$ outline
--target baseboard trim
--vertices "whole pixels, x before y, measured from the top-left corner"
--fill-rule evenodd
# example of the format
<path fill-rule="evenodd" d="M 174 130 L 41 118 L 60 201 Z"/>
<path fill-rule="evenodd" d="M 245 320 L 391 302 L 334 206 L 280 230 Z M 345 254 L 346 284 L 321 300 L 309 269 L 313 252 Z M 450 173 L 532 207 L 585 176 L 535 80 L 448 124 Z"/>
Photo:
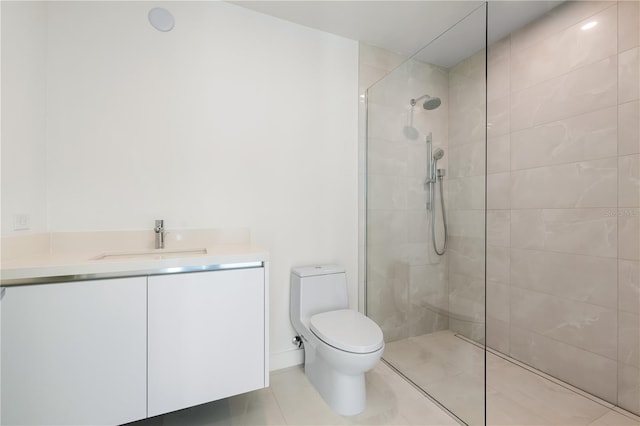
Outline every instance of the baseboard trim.
<path fill-rule="evenodd" d="M 304 361 L 304 353 L 303 349 L 293 349 L 291 350 L 275 353 L 270 353 L 270 371 L 274 371 L 302 364 Z"/>

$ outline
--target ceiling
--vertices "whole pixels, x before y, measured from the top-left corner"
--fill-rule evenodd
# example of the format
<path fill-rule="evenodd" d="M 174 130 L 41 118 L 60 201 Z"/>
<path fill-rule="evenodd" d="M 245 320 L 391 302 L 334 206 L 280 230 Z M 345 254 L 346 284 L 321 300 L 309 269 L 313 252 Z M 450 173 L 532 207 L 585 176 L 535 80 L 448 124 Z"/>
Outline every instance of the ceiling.
<path fill-rule="evenodd" d="M 429 49 L 429 61 L 448 68 L 484 47 L 484 29 L 485 23 L 483 1 L 336 1 L 264 1 L 231 1 L 231 3 L 295 23 L 380 47 L 408 56 L 412 56 L 455 24 L 464 19 L 463 25 L 459 25 Z M 489 41 L 495 41 L 541 16 L 563 1 L 522 1 L 492 1 L 488 3 Z"/>

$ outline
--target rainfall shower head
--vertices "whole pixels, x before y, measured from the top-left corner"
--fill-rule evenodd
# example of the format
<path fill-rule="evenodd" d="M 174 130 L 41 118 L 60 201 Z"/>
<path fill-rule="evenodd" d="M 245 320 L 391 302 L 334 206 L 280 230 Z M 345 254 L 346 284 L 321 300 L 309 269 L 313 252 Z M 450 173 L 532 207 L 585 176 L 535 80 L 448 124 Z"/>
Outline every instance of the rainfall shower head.
<path fill-rule="evenodd" d="M 439 148 L 434 152 L 433 156 L 434 160 L 438 161 L 438 160 L 442 159 L 444 155 L 444 151 L 441 149 Z"/>
<path fill-rule="evenodd" d="M 438 97 L 432 97 L 426 94 L 418 98 L 412 99 L 411 98 L 410 103 L 412 107 L 416 105 L 417 101 L 426 98 L 426 99 L 423 104 L 423 108 L 426 110 L 433 110 L 440 106 L 441 104 L 441 99 Z"/>

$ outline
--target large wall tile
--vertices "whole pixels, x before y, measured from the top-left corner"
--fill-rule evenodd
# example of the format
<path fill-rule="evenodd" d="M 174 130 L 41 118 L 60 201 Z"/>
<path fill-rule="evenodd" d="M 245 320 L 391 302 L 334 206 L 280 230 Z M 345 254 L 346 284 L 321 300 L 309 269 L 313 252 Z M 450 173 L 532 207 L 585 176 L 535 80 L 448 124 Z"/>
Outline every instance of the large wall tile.
<path fill-rule="evenodd" d="M 464 275 L 471 278 L 484 280 L 485 274 L 485 262 L 484 243 L 483 239 L 466 238 L 456 237 L 450 237 L 450 246 L 448 252 L 449 258 L 450 272 L 460 275 Z"/>
<path fill-rule="evenodd" d="M 408 212 L 405 210 L 369 210 L 367 217 L 367 240 L 368 244 L 376 245 L 381 244 L 391 244 L 404 243 L 408 242 L 409 229 L 408 224 Z"/>
<path fill-rule="evenodd" d="M 618 2 L 619 21 L 618 22 L 619 28 L 618 47 L 620 52 L 627 50 L 634 47 L 640 46 L 640 3 L 637 1 L 631 0 L 633 1 L 622 1 Z"/>
<path fill-rule="evenodd" d="M 463 61 L 449 71 L 449 122 L 456 124 L 449 127 L 449 145 L 463 144 L 478 140 L 484 140 L 486 111 L 485 88 L 485 75 L 484 54 L 481 52 Z"/>
<path fill-rule="evenodd" d="M 618 379 L 619 383 L 617 405 L 636 414 L 640 415 L 640 368 L 623 364 L 619 364 L 619 368 Z"/>
<path fill-rule="evenodd" d="M 507 96 L 508 96 L 511 85 L 510 84 L 510 60 L 508 56 L 501 60 L 489 60 L 487 66 L 487 100 L 490 101 Z"/>
<path fill-rule="evenodd" d="M 426 209 L 427 197 L 427 193 L 424 182 L 425 181 L 424 177 L 407 177 L 407 209 L 420 210 Z M 437 199 L 435 200 L 439 202 L 439 194 Z"/>
<path fill-rule="evenodd" d="M 484 297 L 485 291 L 484 278 L 478 278 L 475 279 L 466 275 L 453 274 L 449 273 L 449 310 L 451 317 L 459 320 L 480 323 L 484 323 L 485 309 L 485 301 Z"/>
<path fill-rule="evenodd" d="M 448 184 L 449 205 L 451 210 L 460 209 L 483 209 L 485 205 L 485 176 L 473 176 L 471 177 L 456 179 L 449 179 Z"/>
<path fill-rule="evenodd" d="M 510 148 L 511 150 L 510 134 L 506 134 L 498 137 L 488 139 L 487 144 L 486 168 L 488 174 L 510 171 Z"/>
<path fill-rule="evenodd" d="M 494 138 L 503 135 L 508 134 L 510 123 L 510 113 L 511 115 L 509 96 L 495 99 L 488 102 L 486 110 L 487 118 L 487 134 L 489 138 Z"/>
<path fill-rule="evenodd" d="M 408 328 L 409 332 L 409 336 L 419 336 L 449 329 L 449 314 L 435 311 L 428 307 L 426 308 L 422 306 L 414 304 L 411 304 L 408 322 L 405 324 L 405 328 Z"/>
<path fill-rule="evenodd" d="M 618 61 L 619 83 L 618 87 L 619 97 L 619 102 L 622 103 L 640 98 L 640 48 L 637 47 L 620 53 Z"/>
<path fill-rule="evenodd" d="M 618 233 L 619 247 L 618 257 L 621 259 L 636 260 L 640 260 L 640 209 L 634 208 L 625 208 L 618 211 Z"/>
<path fill-rule="evenodd" d="M 490 245 L 504 247 L 509 247 L 510 243 L 510 218 L 511 214 L 510 210 L 488 210 L 486 219 L 487 223 L 487 245 Z"/>
<path fill-rule="evenodd" d="M 618 158 L 618 206 L 623 207 L 640 207 L 640 154 L 623 156 Z"/>
<path fill-rule="evenodd" d="M 406 143 L 398 142 L 392 142 L 387 140 L 374 138 L 369 138 L 367 149 L 368 149 L 368 172 L 373 174 L 382 175 L 387 175 L 406 176 L 408 168 L 408 149 Z"/>
<path fill-rule="evenodd" d="M 359 63 L 368 65 L 375 68 L 388 71 L 395 68 L 407 59 L 404 55 L 399 54 L 386 49 L 381 48 L 361 42 L 359 45 Z"/>
<path fill-rule="evenodd" d="M 431 265 L 424 265 L 410 266 L 409 294 L 410 302 L 413 306 L 421 307 L 442 313 L 446 313 L 448 309 L 448 295 L 449 291 L 448 286 L 448 262 L 440 262 L 442 263 Z"/>
<path fill-rule="evenodd" d="M 487 208 L 487 273 L 487 340 L 488 345 L 606 400 L 640 414 L 640 170 L 640 1 L 569 1 L 488 48 L 487 102 Z M 452 227 L 459 226 L 451 243 L 450 274 L 458 293 L 452 305 L 455 313 L 474 309 L 467 292 L 459 290 L 482 271 L 474 241 L 464 235 L 471 230 L 464 212 L 451 221 Z M 451 174 L 454 181 L 450 208 L 478 209 L 480 182 L 466 179 L 474 172 L 472 158 L 480 158 L 479 151 L 460 150 L 450 155 Z M 465 90 L 478 96 L 471 77 L 479 67 L 457 67 L 455 105 L 450 127 L 468 113 L 470 105 L 465 105 Z M 454 145 L 469 143 L 472 127 L 467 124 L 462 131 L 453 129 Z M 471 333 L 475 323 L 472 319 L 454 318 L 449 327 Z M 581 30 L 585 22 L 599 22 L 591 30 Z"/>
<path fill-rule="evenodd" d="M 511 134 L 511 166 L 513 170 L 612 157 L 617 154 L 617 109 L 616 106 L 518 131 Z"/>
<path fill-rule="evenodd" d="M 609 358 L 613 360 L 617 359 L 617 336 L 610 331 L 617 329 L 617 310 L 567 299 L 547 294 L 512 287 L 510 295 L 510 323 L 513 325 Z"/>
<path fill-rule="evenodd" d="M 640 315 L 629 313 L 623 311 L 619 313 L 618 338 L 619 342 L 618 355 L 618 359 L 621 363 L 637 367 L 640 367 Z"/>
<path fill-rule="evenodd" d="M 486 279 L 494 282 L 506 284 L 510 282 L 509 276 L 510 270 L 510 258 L 509 249 L 505 247 L 487 246 L 486 251 Z"/>
<path fill-rule="evenodd" d="M 612 309 L 617 309 L 617 283 L 618 263 L 616 259 L 568 254 L 562 253 L 511 248 L 510 281 L 512 286 L 588 303 Z"/>
<path fill-rule="evenodd" d="M 612 403 L 616 403 L 617 387 L 617 362 L 613 360 L 559 341 L 550 338 L 512 325 L 510 333 L 510 342 L 511 356 L 523 362 L 595 395 Z"/>
<path fill-rule="evenodd" d="M 465 144 L 452 146 L 449 150 L 450 159 L 449 164 L 449 172 L 451 178 L 459 178 L 471 176 L 485 175 L 485 154 L 486 156 L 485 144 L 481 143 L 471 143 L 469 144 Z"/>
<path fill-rule="evenodd" d="M 509 324 L 492 317 L 487 315 L 486 326 L 486 340 L 487 346 L 497 351 L 507 354 L 510 352 L 509 345 Z M 489 315 L 489 307 L 488 310 L 488 315 Z"/>
<path fill-rule="evenodd" d="M 510 289 L 508 284 L 491 281 L 487 281 L 486 297 L 487 309 L 487 315 L 495 319 L 505 323 L 508 323 L 510 319 L 510 306 L 509 299 Z"/>
<path fill-rule="evenodd" d="M 615 257 L 617 253 L 617 216 L 609 209 L 554 209 L 550 210 L 536 209 L 529 210 L 511 210 L 511 246 L 515 248 L 525 248 L 606 257 Z"/>
<path fill-rule="evenodd" d="M 484 141 L 486 108 L 483 102 L 476 105 L 465 108 L 459 111 L 451 111 L 449 119 L 457 124 L 449 129 L 449 146 L 471 143 L 477 141 Z"/>
<path fill-rule="evenodd" d="M 531 208 L 560 208 L 583 207 L 615 207 L 617 200 L 616 188 L 617 182 L 617 158 L 613 158 L 522 170 L 511 172 L 511 184 L 510 193 L 511 207 L 516 209 Z"/>
<path fill-rule="evenodd" d="M 416 176 L 426 178 L 427 172 L 427 153 L 426 144 L 423 139 L 418 141 L 413 141 L 407 144 L 408 154 L 408 165 L 407 172 L 408 176 Z"/>
<path fill-rule="evenodd" d="M 397 108 L 390 107 L 379 104 L 370 98 L 368 102 L 368 107 L 367 134 L 369 139 L 375 138 L 390 141 L 405 141 L 406 137 L 403 133 L 403 127 L 409 123 L 409 111 Z"/>
<path fill-rule="evenodd" d="M 449 235 L 453 237 L 465 237 L 477 239 L 484 239 L 485 233 L 485 212 L 482 210 L 452 210 L 448 213 L 449 225 L 450 226 Z"/>
<path fill-rule="evenodd" d="M 376 321 L 382 329 L 386 342 L 408 337 L 408 330 L 404 330 L 409 311 L 408 289 L 409 283 L 409 266 L 399 262 L 392 265 L 383 274 L 379 274 L 370 269 L 367 273 L 367 314 Z"/>
<path fill-rule="evenodd" d="M 569 73 L 517 92 L 511 92 L 511 130 L 514 131 L 592 111 L 615 105 L 617 101 L 617 62 L 616 55 L 603 60 L 580 68 Z"/>
<path fill-rule="evenodd" d="M 619 155 L 625 155 L 637 153 L 640 153 L 640 101 L 634 101 L 619 105 L 618 112 L 619 141 L 618 152 Z"/>
<path fill-rule="evenodd" d="M 426 243 L 430 241 L 430 229 L 429 214 L 425 208 L 421 210 L 414 210 L 408 211 L 408 229 L 412 231 L 408 233 L 408 242 L 413 243 Z"/>
<path fill-rule="evenodd" d="M 402 176 L 393 176 L 369 174 L 367 183 L 368 185 L 368 209 L 372 210 L 385 209 L 406 209 L 408 204 L 407 187 L 407 178 Z"/>
<path fill-rule="evenodd" d="M 640 314 L 640 262 L 627 260 L 619 260 L 618 263 L 619 309 L 634 314 Z"/>
<path fill-rule="evenodd" d="M 491 174 L 487 176 L 487 209 L 509 209 L 511 204 L 510 197 L 510 173 L 506 173 L 501 173 Z"/>
<path fill-rule="evenodd" d="M 517 53 L 533 45 L 542 41 L 551 35 L 559 32 L 603 10 L 612 6 L 612 1 L 572 1 L 566 2 L 550 11 L 543 17 L 527 25 L 511 34 L 511 51 Z"/>
<path fill-rule="evenodd" d="M 617 53 L 617 9 L 614 5 L 597 14 L 590 17 L 546 38 L 526 49 L 515 52 L 511 57 L 512 90 L 521 90 L 557 76 L 564 74 L 581 66 L 601 60 Z M 584 24 L 595 20 L 598 24 L 594 27 L 586 31 L 581 28 Z"/>
<path fill-rule="evenodd" d="M 501 39 L 488 46 L 487 53 L 487 63 L 490 65 L 509 59 L 511 54 L 511 36 L 509 35 Z"/>

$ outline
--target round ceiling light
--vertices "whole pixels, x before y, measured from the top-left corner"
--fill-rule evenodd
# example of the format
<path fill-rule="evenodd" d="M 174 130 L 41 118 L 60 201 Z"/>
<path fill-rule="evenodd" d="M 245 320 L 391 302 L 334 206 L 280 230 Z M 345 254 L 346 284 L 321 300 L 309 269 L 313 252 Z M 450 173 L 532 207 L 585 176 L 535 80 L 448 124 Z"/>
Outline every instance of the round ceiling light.
<path fill-rule="evenodd" d="M 166 9 L 157 7 L 150 10 L 148 14 L 148 18 L 151 25 L 158 30 L 164 32 L 170 31 L 174 28 L 175 22 L 173 15 Z"/>

